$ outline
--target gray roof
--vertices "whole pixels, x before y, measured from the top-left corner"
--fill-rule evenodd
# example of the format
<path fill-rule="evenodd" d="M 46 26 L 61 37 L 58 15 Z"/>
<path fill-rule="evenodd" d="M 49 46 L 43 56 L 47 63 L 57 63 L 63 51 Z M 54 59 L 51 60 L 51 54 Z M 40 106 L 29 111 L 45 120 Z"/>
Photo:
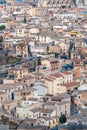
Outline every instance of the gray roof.
<path fill-rule="evenodd" d="M 5 90 L 14 89 L 21 86 L 23 85 L 18 83 L 13 84 L 15 83 L 8 83 L 4 84 L 1 84 L 0 86 L 0 90 Z"/>
<path fill-rule="evenodd" d="M 28 124 L 23 124 L 25 123 L 21 124 L 18 128 L 18 130 L 20 129 L 23 130 L 21 129 L 26 130 L 31 130 L 35 129 L 42 130 L 46 130 L 46 127 L 44 126 L 39 125 L 31 126 Z"/>
<path fill-rule="evenodd" d="M 6 125 L 0 125 L 0 130 L 9 130 L 8 126 Z"/>

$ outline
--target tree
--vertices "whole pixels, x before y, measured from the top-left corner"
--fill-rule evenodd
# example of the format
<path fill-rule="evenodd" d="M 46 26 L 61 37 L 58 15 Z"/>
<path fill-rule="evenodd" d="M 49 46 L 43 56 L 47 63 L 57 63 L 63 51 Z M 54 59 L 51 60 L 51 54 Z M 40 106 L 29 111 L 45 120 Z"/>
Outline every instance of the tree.
<path fill-rule="evenodd" d="M 49 45 L 47 45 L 47 53 L 49 50 Z"/>
<path fill-rule="evenodd" d="M 22 22 L 27 23 L 26 14 L 26 13 L 25 11 L 24 20 L 24 21 Z"/>
<path fill-rule="evenodd" d="M 34 62 L 34 71 L 36 71 L 36 62 Z"/>
<path fill-rule="evenodd" d="M 65 123 L 66 121 L 66 116 L 63 114 L 62 113 L 59 119 L 60 123 Z"/>
<path fill-rule="evenodd" d="M 1 119 L 3 123 L 4 124 L 8 124 L 9 120 L 9 118 L 3 115 L 2 114 Z"/>
<path fill-rule="evenodd" d="M 58 58 L 59 54 L 60 53 L 55 53 L 55 58 Z"/>
<path fill-rule="evenodd" d="M 5 25 L 1 25 L 0 28 L 0 30 L 5 30 L 6 26 L 5 28 Z"/>
<path fill-rule="evenodd" d="M 38 58 L 38 65 L 41 65 L 41 60 L 42 59 Z"/>
<path fill-rule="evenodd" d="M 4 41 L 3 40 L 3 36 L 0 36 L 0 42 Z"/>

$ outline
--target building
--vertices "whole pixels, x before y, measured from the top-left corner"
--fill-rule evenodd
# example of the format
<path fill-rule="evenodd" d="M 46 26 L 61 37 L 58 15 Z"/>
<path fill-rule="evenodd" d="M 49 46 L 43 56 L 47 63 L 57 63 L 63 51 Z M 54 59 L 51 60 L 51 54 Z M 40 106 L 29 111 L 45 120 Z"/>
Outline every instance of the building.
<path fill-rule="evenodd" d="M 13 69 L 9 69 L 8 73 L 10 77 L 11 76 L 15 76 L 14 77 L 16 80 L 18 79 L 21 79 L 27 76 L 28 76 L 28 68 L 15 68 Z"/>
<path fill-rule="evenodd" d="M 20 124 L 20 126 L 16 129 L 19 130 L 46 130 L 48 129 L 44 126 L 40 125 L 34 125 L 32 124 L 30 125 L 26 123 L 24 123 Z"/>
<path fill-rule="evenodd" d="M 73 63 L 74 67 L 79 67 L 82 71 L 84 68 L 84 64 L 85 66 L 84 61 L 85 60 L 77 59 L 73 59 Z"/>
<path fill-rule="evenodd" d="M 6 92 L 0 91 L 0 106 L 2 106 L 4 102 L 8 101 L 7 100 L 7 96 Z"/>
<path fill-rule="evenodd" d="M 74 92 L 72 91 L 77 90 L 80 85 L 80 82 L 74 81 L 73 82 L 65 83 L 62 85 L 66 87 L 68 93 L 70 92 Z"/>
<path fill-rule="evenodd" d="M 36 79 L 35 75 L 30 74 L 28 75 L 22 77 L 24 78 L 19 78 L 18 77 L 17 82 L 23 83 L 23 85 L 25 85 L 26 87 L 26 85 L 30 86 L 34 85 L 33 84 L 36 80 Z"/>
<path fill-rule="evenodd" d="M 37 90 L 34 88 L 28 88 L 24 89 L 18 90 L 14 92 L 14 99 L 17 100 L 28 100 L 30 98 L 36 98 L 38 95 L 38 90 Z"/>
<path fill-rule="evenodd" d="M 39 110 L 37 110 L 37 108 L 41 106 L 42 103 L 38 103 L 40 102 L 32 104 L 31 105 L 27 104 L 27 107 L 25 104 L 25 107 L 22 103 L 21 105 L 19 104 L 16 108 L 16 116 L 21 119 L 23 120 L 24 119 L 27 117 L 30 118 L 37 119 L 38 116 L 39 118 Z M 34 108 L 34 112 L 33 110 Z M 35 110 L 36 109 L 36 112 Z"/>
<path fill-rule="evenodd" d="M 54 94 L 59 93 L 59 88 L 61 85 L 62 83 L 63 85 L 63 76 L 60 74 L 54 74 L 56 75 L 52 76 L 51 75 L 45 78 L 45 85 L 47 88 L 47 93 L 49 94 L 51 94 L 56 95 Z M 56 76 L 56 77 L 55 78 L 55 76 Z M 61 88 L 62 90 L 62 87 Z"/>
<path fill-rule="evenodd" d="M 7 125 L 5 125 L 1 124 L 0 127 L 1 130 L 9 130 L 9 126 Z"/>
<path fill-rule="evenodd" d="M 72 94 L 72 101 L 74 105 L 79 107 L 82 108 L 86 108 L 87 106 L 87 101 L 86 103 L 87 97 L 87 91 L 77 91 L 77 92 Z"/>
<path fill-rule="evenodd" d="M 6 112 L 11 112 L 11 111 L 16 109 L 17 105 L 17 101 L 8 101 L 4 103 L 3 106 L 4 110 L 8 111 Z"/>
<path fill-rule="evenodd" d="M 9 39 L 5 39 L 2 43 L 3 50 L 6 51 L 12 51 L 13 49 L 13 40 Z"/>
<path fill-rule="evenodd" d="M 66 86 L 64 87 L 65 82 L 67 84 L 68 84 L 73 81 L 73 74 L 70 72 L 67 71 L 65 72 L 53 74 L 50 75 L 45 78 L 45 85 L 47 88 L 47 90 L 48 94 L 52 94 L 55 95 L 57 93 L 62 93 L 67 91 L 66 88 Z"/>
<path fill-rule="evenodd" d="M 16 47 L 16 56 L 21 56 L 26 58 L 29 57 L 29 48 L 28 44 L 20 43 L 21 44 L 17 44 Z"/>
<path fill-rule="evenodd" d="M 82 124 L 78 122 L 77 124 L 74 120 L 74 122 L 70 122 L 64 125 L 60 125 L 58 126 L 58 130 L 74 130 L 72 129 L 76 130 L 80 130 L 83 129 L 87 130 L 87 125 L 86 124 Z"/>
<path fill-rule="evenodd" d="M 47 88 L 44 84 L 43 82 L 35 82 L 33 86 L 33 88 L 37 89 L 38 91 L 38 95 L 43 96 L 45 96 L 47 93 Z"/>
<path fill-rule="evenodd" d="M 74 79 L 79 79 L 77 78 L 81 77 L 81 71 L 80 67 L 74 67 Z"/>
<path fill-rule="evenodd" d="M 67 116 L 71 115 L 70 114 L 70 102 L 68 101 L 58 101 L 60 102 L 55 101 L 51 102 L 53 101 L 49 102 L 47 102 L 44 106 L 44 108 L 49 109 L 56 109 L 56 114 L 59 118 L 61 115 L 61 114 L 65 114 Z"/>
<path fill-rule="evenodd" d="M 36 65 L 36 68 L 35 69 L 37 73 L 42 73 L 44 75 L 51 73 L 50 67 L 49 69 L 46 65 L 47 64 L 44 64 L 40 65 Z"/>
<path fill-rule="evenodd" d="M 19 89 L 23 89 L 23 85 L 20 83 L 6 83 L 4 84 L 0 84 L 0 91 L 6 93 L 7 100 L 14 100 L 14 91 Z"/>
<path fill-rule="evenodd" d="M 18 37 L 24 37 L 28 36 L 28 33 L 26 28 L 21 26 L 18 26 L 15 30 L 17 38 Z"/>
<path fill-rule="evenodd" d="M 42 66 L 43 64 L 47 66 L 46 67 L 52 71 L 55 71 L 59 69 L 59 60 L 57 59 L 49 59 L 45 60 L 42 60 Z"/>
<path fill-rule="evenodd" d="M 68 1 L 66 0 L 62 1 L 64 0 L 57 1 L 59 0 L 49 0 L 51 1 L 47 0 L 48 1 L 44 0 L 40 0 L 42 1 L 38 0 L 37 6 L 40 7 L 44 7 L 48 6 L 49 7 L 59 7 L 60 8 L 71 7 L 72 3 L 72 1 L 70 0 Z"/>

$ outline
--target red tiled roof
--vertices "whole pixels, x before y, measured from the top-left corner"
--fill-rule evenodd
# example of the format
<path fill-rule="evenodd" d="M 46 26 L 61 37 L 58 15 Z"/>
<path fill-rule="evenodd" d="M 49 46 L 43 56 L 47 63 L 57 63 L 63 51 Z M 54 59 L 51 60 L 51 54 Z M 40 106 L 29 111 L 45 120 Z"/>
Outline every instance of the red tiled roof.
<path fill-rule="evenodd" d="M 53 79 L 47 78 L 44 79 L 50 82 L 54 80 Z"/>
<path fill-rule="evenodd" d="M 62 10 L 71 11 L 84 11 L 86 9 L 84 8 L 65 8 Z"/>
<path fill-rule="evenodd" d="M 71 72 L 67 71 L 66 72 L 62 72 L 62 74 L 67 75 L 73 74 Z"/>
<path fill-rule="evenodd" d="M 73 62 L 84 62 L 84 60 L 82 59 L 73 59 Z"/>
<path fill-rule="evenodd" d="M 72 81 L 74 82 L 71 82 L 63 84 L 63 86 L 70 87 L 77 85 L 81 84 L 79 83 L 81 82 Z"/>
<path fill-rule="evenodd" d="M 57 78 L 62 77 L 63 77 L 63 75 L 58 73 L 54 74 L 52 74 L 52 76 Z"/>

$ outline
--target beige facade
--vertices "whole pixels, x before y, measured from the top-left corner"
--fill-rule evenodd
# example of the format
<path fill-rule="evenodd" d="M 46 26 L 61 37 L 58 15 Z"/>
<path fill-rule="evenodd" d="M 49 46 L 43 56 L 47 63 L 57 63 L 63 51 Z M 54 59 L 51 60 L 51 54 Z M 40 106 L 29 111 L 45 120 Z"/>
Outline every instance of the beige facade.
<path fill-rule="evenodd" d="M 9 84 L 7 83 L 14 84 L 15 82 L 15 80 L 13 79 L 3 79 L 3 84 Z"/>
<path fill-rule="evenodd" d="M 3 50 L 8 51 L 8 50 L 12 51 L 13 49 L 13 41 L 9 40 L 5 40 L 2 44 L 3 48 Z"/>
<path fill-rule="evenodd" d="M 52 77 L 49 77 L 45 78 L 45 86 L 47 86 L 47 88 L 48 94 L 52 94 L 55 95 L 55 94 L 60 92 L 60 89 L 62 93 L 62 87 L 60 87 L 62 83 L 63 85 L 63 80 L 60 79 L 62 79 L 61 75 L 59 78 L 53 78 L 52 80 Z M 61 81 L 62 81 L 62 82 L 61 83 Z"/>
<path fill-rule="evenodd" d="M 23 57 L 28 57 L 29 55 L 28 44 L 23 44 L 25 43 L 21 44 L 17 44 L 16 47 L 16 55 L 18 56 L 19 55 Z"/>
<path fill-rule="evenodd" d="M 38 91 L 33 88 L 28 88 L 26 89 L 18 90 L 14 92 L 14 96 L 15 100 L 29 100 L 27 99 L 32 98 L 38 95 Z"/>
<path fill-rule="evenodd" d="M 85 68 L 84 67 L 84 60 L 78 59 L 74 60 L 73 61 L 74 67 L 79 67 L 81 69 Z"/>
<path fill-rule="evenodd" d="M 51 73 L 51 71 L 49 67 L 48 69 L 46 65 L 38 65 L 40 66 L 36 66 L 36 72 L 42 73 L 43 75 Z"/>
<path fill-rule="evenodd" d="M 25 77 L 18 80 L 16 81 L 23 83 L 25 85 L 32 86 L 32 84 L 36 81 L 36 77 L 33 75 L 29 75 Z"/>
<path fill-rule="evenodd" d="M 68 71 L 61 73 L 62 74 L 64 79 L 64 83 L 68 83 L 73 81 L 73 73 Z"/>
<path fill-rule="evenodd" d="M 66 87 L 68 92 L 74 92 L 72 91 L 77 90 L 80 85 L 80 82 L 74 81 L 73 82 L 65 83 L 62 85 Z"/>
<path fill-rule="evenodd" d="M 9 75 L 14 75 L 15 79 L 20 79 L 25 77 L 28 76 L 28 68 L 13 68 L 15 69 L 11 69 L 8 71 Z"/>
<path fill-rule="evenodd" d="M 46 6 L 51 7 L 70 7 L 72 2 L 71 0 L 59 0 L 61 1 L 57 0 L 39 0 L 38 2 L 38 6 L 41 7 L 48 7 Z"/>
<path fill-rule="evenodd" d="M 48 106 L 46 103 L 45 108 L 48 109 L 56 109 L 56 114 L 59 118 L 61 115 L 61 114 L 65 114 L 67 116 L 71 115 L 70 114 L 70 102 L 68 101 L 58 101 L 60 102 L 55 101 L 51 102 L 53 101 L 49 102 L 48 101 Z M 52 105 L 51 106 L 51 104 L 52 104 Z"/>
<path fill-rule="evenodd" d="M 4 102 L 7 101 L 7 94 L 5 92 L 1 91 L 0 92 L 0 105 L 3 105 Z"/>
<path fill-rule="evenodd" d="M 59 68 L 59 60 L 57 59 L 47 59 L 49 60 L 44 60 L 42 61 L 42 65 L 45 64 L 47 68 L 48 68 L 52 71 L 58 70 Z"/>
<path fill-rule="evenodd" d="M 56 45 L 52 46 L 50 46 L 49 49 L 49 51 L 53 53 L 57 53 L 60 52 L 60 48 Z"/>
<path fill-rule="evenodd" d="M 67 90 L 66 85 L 65 88 L 63 84 L 66 83 L 68 84 L 69 83 L 73 81 L 73 74 L 70 72 L 64 72 L 62 73 L 52 74 L 45 78 L 45 86 L 47 86 L 48 94 L 52 94 L 55 95 L 57 93 L 62 93 Z"/>
<path fill-rule="evenodd" d="M 80 67 L 74 67 L 74 79 L 76 79 L 80 77 L 81 75 L 81 71 Z"/>
<path fill-rule="evenodd" d="M 32 94 L 29 92 L 27 91 L 26 93 L 23 89 L 22 91 L 15 91 L 14 94 L 15 100 L 26 100 L 30 98 L 31 96 L 32 98 Z"/>
<path fill-rule="evenodd" d="M 4 102 L 4 106 L 3 104 L 5 110 L 8 111 L 10 111 L 14 109 L 14 107 L 15 109 L 17 105 L 17 101 L 9 101 L 5 103 Z"/>
<path fill-rule="evenodd" d="M 25 27 L 19 26 L 21 27 L 17 27 L 15 30 L 16 36 L 19 37 L 23 37 L 28 36 L 27 29 Z"/>
<path fill-rule="evenodd" d="M 8 20 L 7 23 L 7 28 L 10 28 L 12 26 L 18 26 L 20 23 L 18 21 Z"/>
<path fill-rule="evenodd" d="M 72 97 L 72 101 L 74 104 L 75 105 L 80 107 L 85 106 L 87 106 L 87 91 L 82 91 L 84 92 L 79 92 L 74 96 Z"/>
<path fill-rule="evenodd" d="M 6 9 L 7 13 L 11 13 L 15 11 L 16 10 L 16 6 L 14 5 L 9 5 L 5 7 L 7 8 Z"/>

